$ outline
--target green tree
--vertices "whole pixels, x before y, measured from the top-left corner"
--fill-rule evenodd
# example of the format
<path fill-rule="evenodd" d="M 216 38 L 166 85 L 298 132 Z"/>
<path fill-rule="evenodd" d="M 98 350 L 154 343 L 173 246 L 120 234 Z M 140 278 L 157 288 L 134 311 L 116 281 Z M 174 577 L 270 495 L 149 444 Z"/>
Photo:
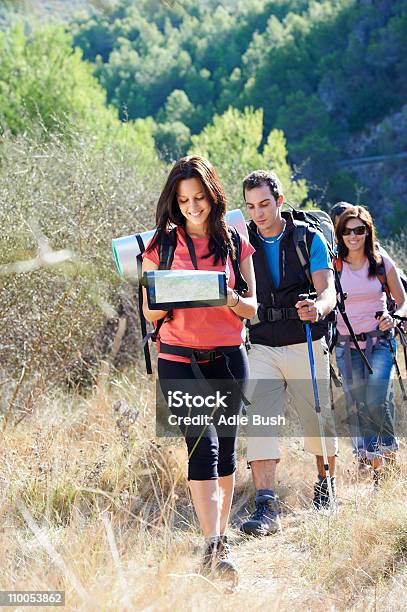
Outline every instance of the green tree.
<path fill-rule="evenodd" d="M 154 135 L 157 148 L 165 160 L 172 161 L 185 155 L 191 142 L 191 137 L 189 128 L 180 121 L 175 121 L 159 124 L 157 124 Z"/>
<path fill-rule="evenodd" d="M 280 108 L 276 121 L 276 125 L 283 130 L 290 144 L 290 154 L 296 164 L 306 164 L 309 176 L 322 185 L 328 177 L 334 170 L 339 154 L 339 148 L 333 143 L 340 141 L 340 128 L 332 122 L 326 108 L 317 95 L 307 95 L 302 91 L 298 91 L 286 97 L 287 105 Z"/>
<path fill-rule="evenodd" d="M 186 124 L 194 111 L 194 108 L 187 95 L 183 90 L 173 90 L 171 94 L 169 95 L 163 108 L 159 112 L 157 116 L 157 122 L 169 122 L 178 121 Z"/>
<path fill-rule="evenodd" d="M 22 133 L 34 135 L 41 138 L 49 138 L 54 132 L 68 140 L 90 136 L 97 147 L 103 147 L 108 141 L 123 150 L 131 148 L 139 151 L 146 163 L 156 159 L 152 120 L 139 120 L 127 123 L 120 123 L 116 109 L 106 106 L 106 94 L 92 73 L 91 66 L 82 60 L 81 50 L 73 50 L 71 36 L 58 27 L 49 26 L 44 28 L 36 29 L 29 35 L 25 34 L 22 27 L 16 27 L 9 31 L 0 33 L 0 122 L 2 131 L 16 135 Z"/>
<path fill-rule="evenodd" d="M 114 116 L 113 112 L 105 106 L 105 93 L 96 80 L 89 65 L 82 61 L 80 50 L 72 50 L 72 37 L 59 28 L 49 26 L 34 31 L 31 35 L 26 35 L 22 27 L 15 27 L 9 32 L 0 32 L 0 115 L 3 130 L 7 129 L 13 134 L 32 131 L 33 127 L 44 132 L 58 130 L 68 127 L 72 130 L 86 128 L 95 131 L 104 125 L 108 125 Z"/>
<path fill-rule="evenodd" d="M 192 144 L 189 153 L 202 155 L 208 158 L 216 168 L 222 180 L 228 195 L 230 207 L 242 206 L 242 195 L 241 188 L 242 180 L 246 174 L 255 169 L 272 169 L 278 173 L 284 185 L 285 193 L 287 198 L 297 203 L 303 202 L 307 195 L 307 188 L 304 180 L 296 181 L 291 180 L 292 171 L 287 161 L 287 150 L 284 136 L 281 131 L 273 130 L 269 135 L 266 145 L 262 152 L 260 148 L 263 131 L 263 114 L 262 110 L 255 111 L 251 108 L 245 108 L 243 112 L 230 108 L 221 116 L 215 116 L 212 124 L 208 125 L 200 134 L 192 137 Z"/>

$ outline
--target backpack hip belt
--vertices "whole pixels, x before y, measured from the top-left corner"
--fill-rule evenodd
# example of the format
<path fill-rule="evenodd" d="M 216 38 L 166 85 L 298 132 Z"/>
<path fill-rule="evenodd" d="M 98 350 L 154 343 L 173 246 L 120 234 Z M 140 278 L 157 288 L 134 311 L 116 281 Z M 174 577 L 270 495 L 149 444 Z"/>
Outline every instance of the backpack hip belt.
<path fill-rule="evenodd" d="M 344 355 L 345 363 L 345 372 L 347 381 L 352 382 L 352 376 L 351 345 L 353 342 L 351 335 L 344 335 L 338 334 L 337 341 L 337 345 L 344 346 L 345 351 Z M 384 338 L 384 333 L 379 330 L 372 330 L 372 331 L 360 333 L 355 336 L 357 341 L 361 341 L 366 342 L 365 356 L 369 362 L 370 360 L 373 349 L 373 338 Z M 364 366 L 364 378 L 367 378 L 367 370 Z"/>
<path fill-rule="evenodd" d="M 185 357 L 191 358 L 191 362 L 213 361 L 218 357 L 229 354 L 238 350 L 239 350 L 241 345 L 227 346 L 217 347 L 209 350 L 203 349 L 203 350 L 190 347 L 171 345 L 160 341 L 160 352 L 163 353 Z"/>
<path fill-rule="evenodd" d="M 226 361 L 226 367 L 230 377 L 237 389 L 245 406 L 251 405 L 241 389 L 239 382 L 233 375 L 229 367 L 229 359 L 228 355 L 239 350 L 243 345 L 225 346 L 217 347 L 213 349 L 205 350 L 196 349 L 192 347 L 176 346 L 160 342 L 160 352 L 179 356 L 191 358 L 191 365 L 194 376 L 205 393 L 210 389 L 210 382 L 204 376 L 200 368 L 199 362 L 206 361 L 212 362 L 218 357 L 224 356 Z"/>

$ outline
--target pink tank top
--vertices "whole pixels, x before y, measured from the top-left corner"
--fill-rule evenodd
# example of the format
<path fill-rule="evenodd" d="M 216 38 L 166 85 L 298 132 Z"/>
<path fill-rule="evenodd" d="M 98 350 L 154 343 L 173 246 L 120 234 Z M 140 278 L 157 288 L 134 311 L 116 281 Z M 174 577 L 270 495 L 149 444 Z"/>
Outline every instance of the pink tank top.
<path fill-rule="evenodd" d="M 356 335 L 364 332 L 368 332 L 377 328 L 378 322 L 375 317 L 376 311 L 386 311 L 387 307 L 386 302 L 386 295 L 382 288 L 381 284 L 377 277 L 368 277 L 368 273 L 369 263 L 367 259 L 365 263 L 361 269 L 352 271 L 348 263 L 344 261 L 340 280 L 343 290 L 348 296 L 345 302 L 346 312 Z M 349 332 L 343 320 L 342 316 L 338 313 L 337 327 L 338 331 L 341 335 L 348 335 Z M 386 275 L 395 265 L 391 258 L 382 254 Z M 361 348 L 365 348 L 365 343 L 359 342 Z"/>

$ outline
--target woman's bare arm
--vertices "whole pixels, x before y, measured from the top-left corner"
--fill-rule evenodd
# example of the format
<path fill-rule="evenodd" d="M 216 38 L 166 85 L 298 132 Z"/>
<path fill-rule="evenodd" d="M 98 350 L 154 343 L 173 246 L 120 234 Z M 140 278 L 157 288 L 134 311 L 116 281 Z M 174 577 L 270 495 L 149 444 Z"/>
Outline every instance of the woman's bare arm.
<path fill-rule="evenodd" d="M 151 310 L 148 308 L 147 295 L 146 289 L 143 286 L 143 313 L 145 317 L 148 321 L 153 322 L 157 321 L 163 318 L 167 315 L 167 311 L 157 310 Z M 142 271 L 144 275 L 144 272 L 158 270 L 158 265 L 150 260 L 145 258 L 142 265 Z"/>
<path fill-rule="evenodd" d="M 234 306 L 237 300 L 237 294 L 230 288 L 228 288 L 228 294 L 227 305 L 239 316 L 243 318 L 250 319 L 256 315 L 257 307 L 256 284 L 252 256 L 248 256 L 240 263 L 241 272 L 248 285 L 248 291 L 244 297 L 239 296 L 238 303 Z"/>

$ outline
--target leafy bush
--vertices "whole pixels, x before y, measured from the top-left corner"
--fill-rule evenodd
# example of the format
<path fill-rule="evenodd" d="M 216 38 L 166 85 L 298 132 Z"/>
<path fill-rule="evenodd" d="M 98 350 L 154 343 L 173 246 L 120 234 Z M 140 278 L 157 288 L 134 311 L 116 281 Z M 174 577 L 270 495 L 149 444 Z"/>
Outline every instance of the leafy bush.
<path fill-rule="evenodd" d="M 143 147 L 144 155 L 152 160 L 154 156 L 153 122 L 149 120 L 139 120 L 124 124 L 118 119 L 118 110 L 106 106 L 106 93 L 93 75 L 91 65 L 82 60 L 82 51 L 72 47 L 72 37 L 59 26 L 36 27 L 30 34 L 26 34 L 22 25 L 18 25 L 5 32 L 0 32 L 0 124 L 2 133 L 29 134 L 37 138 L 48 139 L 54 134 L 72 141 L 85 134 L 100 146 L 112 141 L 124 148 Z"/>
<path fill-rule="evenodd" d="M 153 228 L 155 204 L 162 185 L 166 168 L 158 159 L 152 164 L 144 158 L 143 152 L 134 148 L 124 152 L 113 144 L 97 150 L 88 139 L 77 140 L 72 147 L 56 140 L 41 145 L 21 137 L 4 141 L 1 151 L 0 184 L 0 248 L 2 253 L 0 271 L 0 362 L 5 371 L 16 380 L 21 376 L 25 393 L 18 395 L 27 399 L 30 393 L 40 393 L 51 384 L 72 377 L 73 371 L 80 371 L 82 362 L 93 362 L 109 352 L 118 316 L 125 307 L 132 316 L 130 328 L 136 324 L 133 309 L 131 287 L 119 281 L 111 251 L 111 238 Z M 128 328 L 125 345 L 128 355 L 136 356 L 139 345 L 138 331 Z M 12 399 L 10 394 L 2 393 L 2 400 L 8 402 Z"/>

